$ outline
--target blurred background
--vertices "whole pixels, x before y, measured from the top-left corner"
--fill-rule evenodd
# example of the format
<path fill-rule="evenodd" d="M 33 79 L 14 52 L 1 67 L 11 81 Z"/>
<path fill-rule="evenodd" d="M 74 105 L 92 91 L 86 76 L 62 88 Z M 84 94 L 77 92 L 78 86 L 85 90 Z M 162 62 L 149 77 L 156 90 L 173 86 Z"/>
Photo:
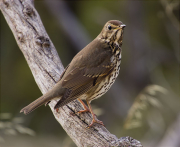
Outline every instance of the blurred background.
<path fill-rule="evenodd" d="M 36 0 L 34 3 L 37 10 L 48 33 L 58 52 L 64 67 L 66 67 L 73 57 L 79 51 L 95 38 L 100 32 L 106 21 L 115 19 L 122 21 L 126 26 L 124 36 L 122 49 L 123 49 L 121 68 L 118 78 L 113 86 L 103 97 L 92 102 L 95 112 L 98 116 L 98 119 L 103 121 L 107 129 L 119 138 L 125 136 L 130 136 L 140 141 L 146 147 L 180 147 L 180 142 L 179 138 L 180 134 L 180 52 L 179 43 L 180 39 L 179 20 L 180 5 L 178 0 L 136 1 L 129 0 L 113 1 L 86 1 Z M 74 147 L 75 145 L 62 128 L 54 118 L 49 107 L 41 107 L 32 113 L 26 116 L 19 113 L 20 109 L 27 105 L 30 102 L 42 95 L 22 54 L 17 45 L 13 35 L 1 12 L 0 17 L 0 31 L 1 37 L 0 41 L 1 55 L 1 84 L 0 117 L 0 146 L 7 147 L 57 147 L 61 146 Z"/>

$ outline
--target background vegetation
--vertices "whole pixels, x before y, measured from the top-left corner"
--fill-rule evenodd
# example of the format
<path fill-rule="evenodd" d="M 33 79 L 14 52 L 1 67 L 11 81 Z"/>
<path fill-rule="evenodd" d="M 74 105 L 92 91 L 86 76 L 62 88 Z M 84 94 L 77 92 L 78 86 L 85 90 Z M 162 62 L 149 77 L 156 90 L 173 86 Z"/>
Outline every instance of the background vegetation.
<path fill-rule="evenodd" d="M 115 1 L 64 1 L 36 0 L 35 6 L 42 19 L 44 25 L 59 54 L 65 68 L 75 54 L 95 38 L 100 32 L 104 24 L 109 20 L 116 19 L 121 21 L 126 25 L 122 48 L 123 50 L 121 68 L 119 76 L 112 88 L 103 97 L 92 102 L 99 119 L 103 121 L 109 131 L 119 137 L 130 136 L 141 141 L 144 146 L 148 147 L 157 146 L 168 147 L 172 145 L 175 147 L 180 145 L 177 138 L 180 133 L 180 124 L 180 87 L 180 73 L 179 64 L 180 60 L 179 43 L 179 0 L 141 1 L 133 1 L 129 0 Z M 39 97 L 41 93 L 21 52 L 20 51 L 10 30 L 1 13 L 0 16 L 1 20 L 0 27 L 0 31 L 1 37 L 0 41 L 1 55 L 1 90 L 0 113 L 0 145 L 7 147 L 28 147 L 32 146 L 36 147 L 45 146 L 43 147 L 74 146 L 74 144 L 54 118 L 49 107 L 41 107 L 32 113 L 26 116 L 19 113 L 20 109 Z M 131 107 L 129 115 L 127 114 Z M 133 106 L 134 101 L 136 102 Z"/>

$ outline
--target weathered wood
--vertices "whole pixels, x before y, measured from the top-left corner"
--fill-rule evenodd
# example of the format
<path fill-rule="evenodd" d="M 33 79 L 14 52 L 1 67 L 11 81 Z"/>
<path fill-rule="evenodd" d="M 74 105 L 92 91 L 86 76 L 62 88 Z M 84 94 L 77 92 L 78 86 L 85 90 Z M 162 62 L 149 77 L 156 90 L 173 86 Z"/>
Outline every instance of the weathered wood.
<path fill-rule="evenodd" d="M 61 74 L 64 69 L 56 50 L 52 42 L 47 34 L 39 16 L 33 5 L 33 0 L 0 0 L 0 8 L 9 26 L 13 33 L 18 45 L 24 56 L 31 70 L 36 82 L 43 94 L 53 87 L 53 86 L 58 80 Z M 91 128 L 87 129 L 88 123 L 89 125 L 93 117 L 88 113 L 79 115 L 77 114 L 71 115 L 75 112 L 83 109 L 81 105 L 78 101 L 74 101 L 63 107 L 59 109 L 59 112 L 57 112 L 53 109 L 56 102 L 54 99 L 49 105 L 56 119 L 61 125 L 77 146 L 131 146 L 138 147 L 142 146 L 139 141 L 136 140 L 129 137 L 126 137 L 119 139 L 114 135 L 109 132 L 106 128 L 98 124 Z"/>

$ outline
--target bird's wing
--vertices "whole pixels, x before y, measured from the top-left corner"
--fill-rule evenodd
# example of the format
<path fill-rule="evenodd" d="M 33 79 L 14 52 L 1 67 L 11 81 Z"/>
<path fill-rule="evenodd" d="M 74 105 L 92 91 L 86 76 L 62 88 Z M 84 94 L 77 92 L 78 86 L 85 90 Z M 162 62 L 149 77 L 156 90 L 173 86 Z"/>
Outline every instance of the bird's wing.
<path fill-rule="evenodd" d="M 67 69 L 67 70 L 62 78 L 62 84 L 63 88 L 69 88 L 67 89 L 77 90 L 78 87 L 84 86 L 91 83 L 92 86 L 95 86 L 94 82 L 97 81 L 97 78 L 102 77 L 106 77 L 111 72 L 114 67 L 114 65 L 111 61 L 111 54 L 105 50 L 104 51 L 94 56 L 89 55 L 92 58 L 88 59 L 87 60 L 86 54 L 81 56 L 81 55 L 76 58 L 75 59 L 76 64 L 75 66 L 71 65 L 72 61 Z"/>
<path fill-rule="evenodd" d="M 114 66 L 115 65 L 111 64 L 111 56 L 105 51 L 100 54 L 98 54 L 90 59 L 91 60 L 87 60 L 87 57 L 84 55 L 83 57 L 79 55 L 77 58 L 75 58 L 76 65 L 80 65 L 79 66 L 71 65 L 72 61 L 69 66 L 66 70 L 61 80 L 62 80 L 62 87 L 66 89 L 67 89 L 67 94 L 64 95 L 64 99 L 63 97 L 58 103 L 56 107 L 57 108 L 62 106 L 77 98 L 88 91 L 94 86 L 98 84 L 100 82 L 107 76 L 111 73 L 114 68 Z"/>

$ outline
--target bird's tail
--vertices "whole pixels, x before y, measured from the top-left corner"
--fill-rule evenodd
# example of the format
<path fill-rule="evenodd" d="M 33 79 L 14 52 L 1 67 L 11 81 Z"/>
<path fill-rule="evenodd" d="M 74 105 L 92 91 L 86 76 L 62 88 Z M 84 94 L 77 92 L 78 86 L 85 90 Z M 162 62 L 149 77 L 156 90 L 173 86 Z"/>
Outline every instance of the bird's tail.
<path fill-rule="evenodd" d="M 40 97 L 28 105 L 22 109 L 21 109 L 20 113 L 23 112 L 24 114 L 28 114 L 35 110 L 37 108 L 44 104 L 48 103 L 50 101 L 55 98 L 61 98 L 62 94 L 63 96 L 64 89 L 61 88 L 60 90 L 58 83 L 56 86 L 55 84 L 55 87 L 44 95 Z M 59 91 L 58 89 L 59 87 Z"/>
<path fill-rule="evenodd" d="M 20 113 L 23 112 L 24 114 L 28 114 L 32 112 L 34 110 L 47 102 L 48 102 L 46 98 L 43 96 L 40 97 L 28 105 L 22 109 L 21 109 Z"/>

